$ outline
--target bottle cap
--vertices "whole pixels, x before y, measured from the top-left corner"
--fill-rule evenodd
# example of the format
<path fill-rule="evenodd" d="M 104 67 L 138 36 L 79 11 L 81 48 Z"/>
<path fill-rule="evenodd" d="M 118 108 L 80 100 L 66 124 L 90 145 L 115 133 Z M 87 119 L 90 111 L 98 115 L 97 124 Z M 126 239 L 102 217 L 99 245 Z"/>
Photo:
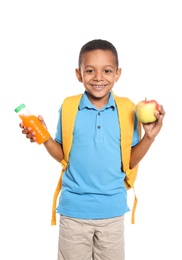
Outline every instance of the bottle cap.
<path fill-rule="evenodd" d="M 25 107 L 25 104 L 22 104 L 15 109 L 13 110 L 17 113 Z"/>

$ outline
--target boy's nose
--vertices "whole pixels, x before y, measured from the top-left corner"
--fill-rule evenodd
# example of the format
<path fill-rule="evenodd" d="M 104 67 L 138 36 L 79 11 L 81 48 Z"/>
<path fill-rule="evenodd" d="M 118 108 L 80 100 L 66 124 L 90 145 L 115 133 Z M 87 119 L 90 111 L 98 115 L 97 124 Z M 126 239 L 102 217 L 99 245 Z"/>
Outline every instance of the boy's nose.
<path fill-rule="evenodd" d="M 102 72 L 98 71 L 96 71 L 94 76 L 94 80 L 98 80 L 96 81 L 102 80 Z"/>

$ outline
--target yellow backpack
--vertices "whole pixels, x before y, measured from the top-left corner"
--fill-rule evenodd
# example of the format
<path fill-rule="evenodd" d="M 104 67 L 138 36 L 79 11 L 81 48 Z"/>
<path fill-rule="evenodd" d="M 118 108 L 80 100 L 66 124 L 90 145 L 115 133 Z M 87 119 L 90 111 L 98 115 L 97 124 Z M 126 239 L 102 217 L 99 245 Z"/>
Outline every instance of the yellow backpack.
<path fill-rule="evenodd" d="M 118 111 L 120 126 L 121 138 L 121 142 L 122 160 L 123 170 L 126 174 L 125 181 L 125 185 L 127 189 L 134 188 L 134 183 L 136 179 L 138 169 L 138 165 L 132 169 L 129 168 L 132 138 L 134 129 L 134 113 L 135 105 L 132 101 L 127 98 L 114 95 L 114 100 L 115 100 Z M 56 225 L 56 214 L 57 198 L 61 190 L 62 186 L 62 178 L 63 174 L 67 167 L 69 159 L 69 154 L 71 149 L 73 136 L 74 122 L 78 109 L 79 104 L 82 94 L 77 94 L 79 95 L 72 96 L 65 98 L 62 107 L 62 144 L 63 148 L 64 158 L 61 162 L 62 170 L 60 176 L 54 195 L 53 199 L 52 212 L 52 216 L 51 225 Z M 135 196 L 134 203 L 132 211 L 132 216 L 131 223 L 134 224 L 134 216 L 136 208 L 137 202 L 136 194 Z M 141 124 L 139 121 L 138 126 L 140 137 L 141 139 Z"/>

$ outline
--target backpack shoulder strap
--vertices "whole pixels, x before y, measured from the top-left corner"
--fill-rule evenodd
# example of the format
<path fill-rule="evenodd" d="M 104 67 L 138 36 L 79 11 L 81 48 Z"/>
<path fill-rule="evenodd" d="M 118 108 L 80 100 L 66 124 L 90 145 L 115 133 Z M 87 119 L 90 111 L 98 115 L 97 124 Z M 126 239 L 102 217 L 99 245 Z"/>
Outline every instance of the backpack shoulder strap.
<path fill-rule="evenodd" d="M 67 163 L 68 162 L 70 150 L 71 150 L 73 136 L 74 124 L 80 101 L 82 94 L 78 94 L 78 95 L 67 97 L 64 101 L 62 105 L 62 141 L 63 147 L 64 159 Z"/>
<path fill-rule="evenodd" d="M 67 167 L 68 162 L 69 158 L 69 155 L 71 148 L 72 143 L 73 135 L 74 124 L 80 100 L 82 96 L 82 94 L 78 94 L 78 95 L 68 97 L 64 99 L 62 106 L 62 115 L 61 113 L 62 121 L 62 144 L 64 157 L 62 161 L 61 160 L 62 169 L 59 180 L 58 181 L 57 186 L 54 193 L 53 199 L 52 210 L 52 214 L 51 225 L 56 225 L 56 211 L 57 199 L 62 187 L 62 176 Z"/>
<path fill-rule="evenodd" d="M 137 170 L 138 167 L 134 167 L 132 170 L 132 176 L 130 176 L 131 174 L 131 170 L 129 167 L 131 149 L 133 133 L 134 129 L 134 116 L 135 104 L 129 99 L 125 97 L 122 97 L 114 96 L 118 110 L 121 134 L 121 148 L 122 156 L 123 170 L 126 174 L 125 184 L 126 184 L 127 189 L 129 189 L 134 186 L 133 185 L 136 178 Z M 141 139 L 141 124 L 142 123 L 138 122 L 138 128 L 140 137 Z"/>
<path fill-rule="evenodd" d="M 122 164 L 122 168 L 126 175 L 125 180 L 125 185 L 127 189 L 133 188 L 134 191 L 134 183 L 136 179 L 138 170 L 138 165 L 136 166 L 132 169 L 131 170 L 129 166 L 131 150 L 133 133 L 134 129 L 134 116 L 135 104 L 129 99 L 125 97 L 119 97 L 115 95 L 114 98 L 117 106 L 120 125 L 121 137 L 121 144 Z M 132 225 L 135 221 L 134 220 L 135 209 L 136 211 L 137 199 L 135 194 L 135 196 L 134 203 L 132 211 L 132 221 L 131 219 Z M 138 122 L 138 128 L 140 137 L 141 139 L 141 124 L 142 123 Z"/>

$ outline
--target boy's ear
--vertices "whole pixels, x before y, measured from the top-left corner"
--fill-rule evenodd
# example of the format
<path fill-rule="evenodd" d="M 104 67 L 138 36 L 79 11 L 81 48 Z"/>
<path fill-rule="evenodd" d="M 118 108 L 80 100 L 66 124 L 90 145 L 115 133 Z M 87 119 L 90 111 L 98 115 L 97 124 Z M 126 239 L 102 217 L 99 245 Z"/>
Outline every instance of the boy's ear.
<path fill-rule="evenodd" d="M 83 82 L 80 70 L 77 68 L 75 70 L 76 76 L 78 80 L 78 81 Z"/>
<path fill-rule="evenodd" d="M 121 75 L 122 71 L 121 67 L 120 69 L 119 67 L 118 69 L 115 76 L 115 81 L 116 83 L 119 79 Z"/>

